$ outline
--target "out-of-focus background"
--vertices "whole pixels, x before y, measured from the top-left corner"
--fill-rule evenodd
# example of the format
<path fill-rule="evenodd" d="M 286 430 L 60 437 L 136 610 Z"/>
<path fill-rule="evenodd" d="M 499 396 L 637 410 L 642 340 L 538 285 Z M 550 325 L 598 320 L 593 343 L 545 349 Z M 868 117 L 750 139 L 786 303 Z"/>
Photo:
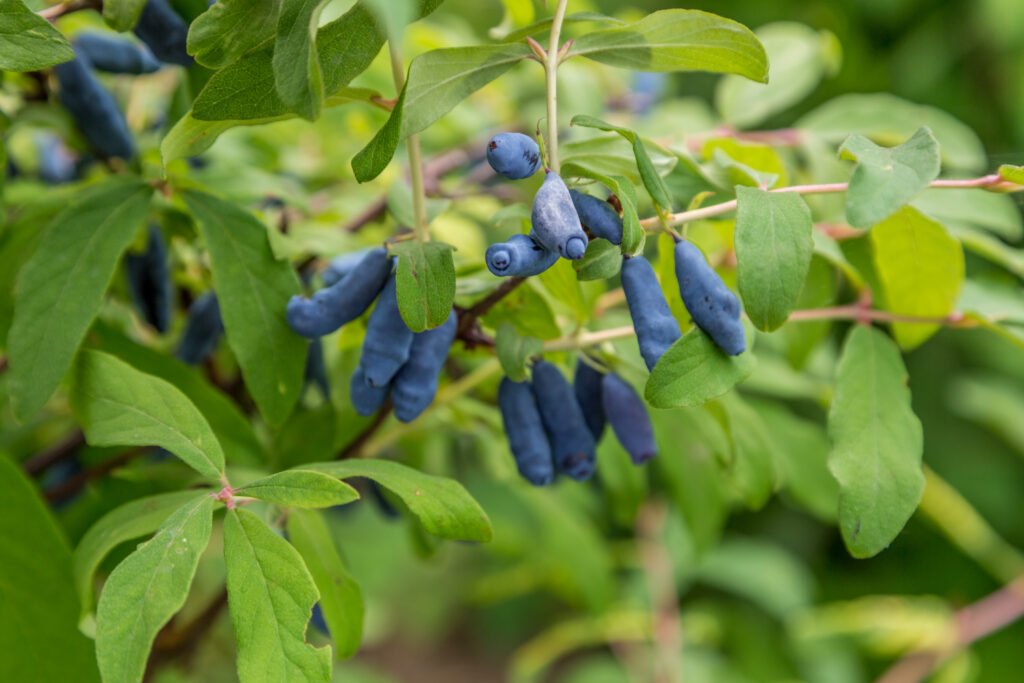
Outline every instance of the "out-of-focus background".
<path fill-rule="evenodd" d="M 924 425 L 925 461 L 933 472 L 923 507 L 889 549 L 869 561 L 851 559 L 833 522 L 834 490 L 808 476 L 799 495 L 784 494 L 753 513 L 711 502 L 704 519 L 701 498 L 712 484 L 683 469 L 680 481 L 690 508 L 686 518 L 651 492 L 632 470 L 617 473 L 604 465 L 611 438 L 602 443 L 602 473 L 619 484 L 565 485 L 538 492 L 517 481 L 493 406 L 466 397 L 411 430 L 392 447 L 413 465 L 459 478 L 488 511 L 496 536 L 489 546 L 436 545 L 364 490 L 366 501 L 330 513 L 336 541 L 367 597 L 364 649 L 337 669 L 338 683 L 482 683 L 499 682 L 620 683 L 649 680 L 650 596 L 670 639 L 680 639 L 683 680 L 689 683 L 859 683 L 873 680 L 908 649 L 945 648 L 955 636 L 953 612 L 993 592 L 1024 565 L 1024 411 L 1024 350 L 1010 340 L 980 330 L 946 330 L 906 356 L 915 410 Z M 986 174 L 1002 163 L 1024 163 L 1024 2 L 1020 0 L 724 0 L 685 4 L 737 20 L 753 29 L 781 22 L 802 25 L 821 42 L 802 63 L 773 64 L 773 78 L 793 79 L 812 74 L 792 103 L 744 125 L 744 110 L 731 110 L 737 129 L 786 130 L 846 93 L 891 93 L 906 102 L 874 98 L 864 116 L 905 130 L 910 102 L 936 107 L 962 122 L 928 119 L 966 150 L 954 172 Z M 232 196 L 281 196 L 305 212 L 278 245 L 281 254 L 336 254 L 381 241 L 396 225 L 372 226 L 356 238 L 336 229 L 402 173 L 396 162 L 374 187 L 355 185 L 348 162 L 384 122 L 385 113 L 362 107 L 330 108 L 316 124 L 296 121 L 229 131 L 196 166 L 206 184 Z M 581 132 L 567 127 L 572 114 L 585 113 L 626 121 L 651 138 L 673 140 L 721 126 L 719 77 L 675 73 L 653 87 L 649 112 L 623 105 L 645 87 L 625 72 L 574 59 L 559 73 L 566 142 Z M 766 361 L 742 391 L 778 441 L 822 461 L 827 447 L 823 427 L 836 353 L 845 326 L 828 330 L 822 352 L 801 371 Z M 504 129 L 530 130 L 544 114 L 543 73 L 533 62 L 519 66 L 462 104 L 422 135 L 428 157 Z M 448 0 L 433 16 L 408 30 L 408 54 L 490 40 L 532 20 L 530 0 Z M 1011 683 L 1024 679 L 1024 622 L 1003 629 L 952 656 L 931 679 L 937 683 Z M 458 247 L 460 288 L 471 285 L 504 203 L 487 196 L 470 198 L 436 219 L 435 234 Z M 1021 230 L 1020 200 L 1003 197 L 964 209 L 987 214 L 966 217 L 956 204 L 940 207 L 951 222 L 988 221 L 1007 238 L 991 261 L 968 254 L 968 272 L 987 274 L 1019 289 L 1024 261 L 1012 236 Z M 156 683 L 216 683 L 235 680 L 231 624 L 223 615 L 204 639 L 153 677 Z M 306 406 L 270 444 L 281 462 L 292 464 L 329 458 L 348 426 L 332 412 Z M 162 488 L 151 475 L 130 473 L 97 482 L 57 513 L 73 545 L 96 519 L 119 503 Z M 174 73 L 113 83 L 151 166 L 158 158 L 151 130 L 173 106 Z M 0 449 L 20 460 L 50 444 L 70 420 L 15 426 L 0 395 Z M 663 457 L 709 450 L 699 424 L 662 413 L 655 417 Z M 569 12 L 598 11 L 626 19 L 684 4 L 662 0 L 572 0 Z M 217 538 L 202 565 L 185 615 L 195 614 L 224 581 Z M 187 228 L 173 227 L 177 286 L 196 287 L 200 261 Z M 355 364 L 362 332 L 347 329 L 324 345 L 329 369 L 338 375 Z M 386 53 L 353 84 L 394 93 Z M 68 127 L 41 106 L 25 126 Z M 685 208 L 688 180 L 675 172 L 667 180 Z M 128 307 L 114 305 L 104 317 L 128 328 Z M 68 17 L 66 30 L 100 23 L 84 14 Z M 30 145 L 17 129 L 10 135 L 15 156 Z M 101 461 L 109 452 L 83 447 L 81 461 Z M 832 112 L 833 119 L 854 127 L 857 112 Z M 327 6 L 325 21 L 352 4 L 346 1 Z M 335 404 L 343 405 L 346 381 L 337 380 Z M 28 191 L 12 183 L 11 202 Z M 588 27 L 579 23 L 566 28 L 569 37 Z M 124 547 L 104 567 L 124 557 Z"/>

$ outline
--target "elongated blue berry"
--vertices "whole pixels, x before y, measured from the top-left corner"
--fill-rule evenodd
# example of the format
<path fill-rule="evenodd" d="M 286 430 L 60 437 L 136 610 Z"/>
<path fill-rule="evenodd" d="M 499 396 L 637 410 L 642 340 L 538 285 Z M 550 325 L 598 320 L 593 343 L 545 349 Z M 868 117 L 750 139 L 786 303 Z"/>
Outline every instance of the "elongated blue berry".
<path fill-rule="evenodd" d="M 387 384 L 380 386 L 369 386 L 362 366 L 358 366 L 352 376 L 350 386 L 350 398 L 352 406 L 359 415 L 366 417 L 374 414 L 383 406 L 388 397 L 391 385 Z"/>
<path fill-rule="evenodd" d="M 617 245 L 621 244 L 623 229 L 622 219 L 610 204 L 591 195 L 574 190 L 569 190 L 572 201 L 582 224 L 594 237 L 603 238 Z"/>
<path fill-rule="evenodd" d="M 582 360 L 578 360 L 573 383 L 574 393 L 588 427 L 595 441 L 599 441 L 606 423 L 606 417 L 602 401 L 601 391 L 603 374 Z"/>
<path fill-rule="evenodd" d="M 185 66 L 192 64 L 192 58 L 187 54 L 186 47 L 188 26 L 184 19 L 176 13 L 167 0 L 147 0 L 134 30 L 135 34 L 148 46 L 157 59 L 163 62 L 178 64 Z"/>
<path fill-rule="evenodd" d="M 596 443 L 577 401 L 572 387 L 555 365 L 542 360 L 536 363 L 533 368 L 532 387 L 544 427 L 548 437 L 557 471 L 564 473 L 576 480 L 582 481 L 590 478 L 594 472 L 596 461 Z"/>
<path fill-rule="evenodd" d="M 698 247 L 685 240 L 677 243 L 675 247 L 675 269 L 682 299 L 695 324 L 703 331 L 728 355 L 737 355 L 743 352 L 746 346 L 744 329 L 740 319 L 740 305 L 738 300 L 707 261 Z"/>
<path fill-rule="evenodd" d="M 630 314 L 635 328 L 639 346 L 646 365 L 650 371 L 664 353 L 681 335 L 680 327 L 670 310 L 653 269 L 648 260 L 642 256 L 635 256 L 624 260 L 621 273 L 622 284 Z"/>
<path fill-rule="evenodd" d="M 546 248 L 530 235 L 517 234 L 510 237 L 508 241 L 491 245 L 487 250 L 485 258 L 489 269 L 495 276 L 517 276 L 524 277 L 538 275 L 552 266 L 559 259 L 559 254 Z"/>
<path fill-rule="evenodd" d="M 370 252 L 374 250 L 373 248 L 366 248 L 340 255 L 332 259 L 321 273 L 321 277 L 325 286 L 329 287 L 341 280 L 350 272 L 355 269 Z"/>
<path fill-rule="evenodd" d="M 367 384 L 372 387 L 383 387 L 390 383 L 401 367 L 408 361 L 414 336 L 401 317 L 398 305 L 396 278 L 392 275 L 388 280 L 368 321 L 360 362 Z"/>
<path fill-rule="evenodd" d="M 57 65 L 54 69 L 60 88 L 59 96 L 62 104 L 70 113 L 78 128 L 89 143 L 105 157 L 131 160 L 135 155 L 135 144 L 124 117 L 113 96 L 96 78 L 87 59 L 83 57 L 77 57 L 70 61 Z"/>
<path fill-rule="evenodd" d="M 142 74 L 155 72 L 161 68 L 161 64 L 148 49 L 131 41 L 116 37 L 109 34 L 95 31 L 77 34 L 73 42 L 76 54 L 85 56 L 96 69 L 110 73 L 129 74 Z"/>
<path fill-rule="evenodd" d="M 307 360 L 304 371 L 304 381 L 306 386 L 315 386 L 325 401 L 330 401 L 330 384 L 327 376 L 322 343 L 320 337 L 309 341 Z"/>
<path fill-rule="evenodd" d="M 173 288 L 170 273 L 167 248 L 162 234 L 158 226 L 150 224 L 146 248 L 143 253 L 128 253 L 125 257 L 125 264 L 129 288 L 136 306 L 147 323 L 161 333 L 167 331 L 170 323 Z"/>
<path fill-rule="evenodd" d="M 457 331 L 457 315 L 453 309 L 446 321 L 441 326 L 415 334 L 408 361 L 404 364 L 395 377 L 392 384 L 392 401 L 397 419 L 402 422 L 410 422 L 417 418 L 432 402 L 438 387 L 438 376 L 443 368 Z"/>
<path fill-rule="evenodd" d="M 536 173 L 540 166 L 540 152 L 537 143 L 530 137 L 520 133 L 500 133 L 490 140 L 487 147 L 486 158 L 493 169 L 498 173 L 510 179 L 516 180 L 529 177 Z"/>
<path fill-rule="evenodd" d="M 602 401 L 605 413 L 617 438 L 629 455 L 634 464 L 642 464 L 656 455 L 657 449 L 650 417 L 643 399 L 637 393 L 630 384 L 614 373 L 607 373 L 602 380 Z"/>
<path fill-rule="evenodd" d="M 196 299 L 189 308 L 186 327 L 177 351 L 177 357 L 187 364 L 197 365 L 203 362 L 215 349 L 223 333 L 224 329 L 217 298 L 213 292 L 206 292 Z"/>
<path fill-rule="evenodd" d="M 41 134 L 36 137 L 36 146 L 39 157 L 39 173 L 40 179 L 49 184 L 61 184 L 70 182 L 76 179 L 78 172 L 75 158 L 61 139 L 55 135 L 49 134 Z"/>
<path fill-rule="evenodd" d="M 319 337 L 332 332 L 362 315 L 379 295 L 384 287 L 392 268 L 392 263 L 385 248 L 376 248 L 367 253 L 361 261 L 342 279 L 318 291 L 309 299 L 294 295 L 288 303 L 286 311 L 287 320 L 295 332 L 309 338 Z"/>
<path fill-rule="evenodd" d="M 562 257 L 573 260 L 582 258 L 586 250 L 588 239 L 584 232 L 567 187 L 559 175 L 549 170 L 544 182 L 535 196 L 531 215 L 533 231 L 539 242 L 550 250 L 558 252 Z"/>
<path fill-rule="evenodd" d="M 555 474 L 551 449 L 538 408 L 535 396 L 529 384 L 514 382 L 506 377 L 499 386 L 498 401 L 509 445 L 520 475 L 535 486 L 547 485 L 554 480 Z"/>

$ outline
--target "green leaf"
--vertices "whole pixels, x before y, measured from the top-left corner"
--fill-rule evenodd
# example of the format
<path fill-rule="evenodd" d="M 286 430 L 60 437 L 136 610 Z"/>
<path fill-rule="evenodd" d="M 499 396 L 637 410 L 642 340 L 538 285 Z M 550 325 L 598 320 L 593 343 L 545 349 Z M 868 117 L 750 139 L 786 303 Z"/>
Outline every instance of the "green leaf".
<path fill-rule="evenodd" d="M 743 25 L 716 15 L 696 10 L 669 9 L 652 13 L 635 23 L 623 27 L 593 31 L 577 38 L 567 55 L 581 56 L 616 67 L 645 71 L 700 71 L 737 74 L 758 82 L 768 82 L 768 61 L 764 48 L 754 34 Z"/>
<path fill-rule="evenodd" d="M 281 0 L 220 0 L 200 15 L 191 23 L 188 35 L 187 50 L 199 64 L 214 69 L 222 68 L 236 61 L 247 53 L 264 46 L 274 38 L 278 23 Z"/>
<path fill-rule="evenodd" d="M 0 55 L 0 70 L 19 72 L 36 71 L 69 61 L 74 58 L 73 50 L 65 37 L 46 20 L 29 9 L 19 0 L 0 0 L 0 41 L 3 45 Z"/>
<path fill-rule="evenodd" d="M 883 145 L 894 146 L 906 140 L 922 127 L 928 127 L 940 144 L 943 163 L 948 167 L 970 171 L 979 171 L 987 166 L 987 155 L 979 138 L 970 128 L 947 113 L 936 108 L 912 103 L 889 94 L 877 93 L 873 94 L 848 94 L 834 98 L 803 117 L 796 124 L 796 128 L 810 132 L 830 142 L 838 143 L 844 140 L 852 133 L 860 133 Z M 878 112 L 885 112 L 885 116 L 879 116 Z"/>
<path fill-rule="evenodd" d="M 380 174 L 391 160 L 400 141 L 425 129 L 473 93 L 489 83 L 532 54 L 526 44 L 496 45 L 434 50 L 419 56 L 411 63 L 406 83 L 387 122 L 366 147 L 358 153 L 351 163 L 358 182 L 367 182 Z"/>
<path fill-rule="evenodd" d="M 237 495 L 254 497 L 279 506 L 301 508 L 320 508 L 346 504 L 359 499 L 359 493 L 350 486 L 333 477 L 318 472 L 299 470 L 289 470 L 274 474 L 242 486 L 236 490 Z"/>
<path fill-rule="evenodd" d="M 110 511 L 92 525 L 73 552 L 73 565 L 74 583 L 82 604 L 83 618 L 93 611 L 93 578 L 102 561 L 111 551 L 124 542 L 154 533 L 172 513 L 196 496 L 196 490 L 187 490 L 154 495 L 132 501 Z"/>
<path fill-rule="evenodd" d="M 802 198 L 794 193 L 773 193 L 754 188 L 737 187 L 738 208 L 735 232 L 735 245 L 739 289 L 747 314 L 758 329 L 770 331 L 782 326 L 797 303 L 807 277 L 813 252 L 813 226 L 810 210 Z"/>
<path fill-rule="evenodd" d="M 496 351 L 503 370 L 510 380 L 517 382 L 525 382 L 529 377 L 528 367 L 530 359 L 540 354 L 543 347 L 542 341 L 532 336 L 520 335 L 512 323 L 505 321 L 498 326 L 496 337 Z"/>
<path fill-rule="evenodd" d="M 288 108 L 308 120 L 314 120 L 319 116 L 325 94 L 322 69 L 316 47 L 316 38 L 320 15 L 326 0 L 292 0 L 283 4 L 279 14 L 272 62 L 275 78 L 275 86 L 282 101 Z"/>
<path fill-rule="evenodd" d="M 1019 455 L 1024 456 L 1024 423 L 1020 419 L 1024 406 L 1024 398 L 1016 381 L 992 375 L 983 374 L 976 376 L 963 376 L 955 380 L 948 393 L 951 411 L 963 418 L 977 423 L 998 436 L 1015 450 Z"/>
<path fill-rule="evenodd" d="M 776 22 L 759 27 L 755 33 L 765 48 L 771 68 L 771 81 L 767 83 L 756 83 L 738 76 L 727 76 L 719 81 L 715 94 L 716 107 L 728 124 L 744 128 L 759 124 L 774 114 L 785 111 L 812 93 L 822 79 L 837 70 L 841 59 L 841 47 L 835 35 L 828 31 L 818 31 L 806 25 L 793 22 Z"/>
<path fill-rule="evenodd" d="M 246 385 L 267 422 L 276 427 L 284 422 L 298 398 L 302 387 L 306 353 L 306 342 L 291 330 L 285 317 L 286 304 L 290 297 L 299 293 L 299 282 L 290 264 L 276 259 L 270 246 L 266 227 L 246 211 L 234 204 L 196 191 L 185 191 L 184 198 L 196 219 L 210 258 L 214 284 L 219 299 L 228 341 L 238 360 Z"/>
<path fill-rule="evenodd" d="M 806 566 L 791 553 L 778 544 L 767 541 L 733 537 L 723 541 L 704 557 L 695 571 L 697 581 L 745 598 L 762 607 L 765 611 L 781 620 L 789 619 L 793 614 L 809 608 L 814 604 L 813 587 L 815 583 L 815 577 Z"/>
<path fill-rule="evenodd" d="M 905 207 L 888 219 L 877 225 L 869 232 L 875 268 L 882 283 L 885 309 L 898 314 L 940 318 L 954 311 L 964 279 L 964 258 L 962 249 L 957 240 L 950 236 L 942 225 L 929 219 L 912 207 Z M 939 324 L 894 323 L 892 327 L 896 339 L 903 349 L 914 348 L 926 340 L 940 328 Z"/>
<path fill-rule="evenodd" d="M 127 32 L 135 27 L 146 4 L 146 0 L 105 0 L 102 4 L 102 12 L 104 20 L 109 27 L 119 32 Z"/>
<path fill-rule="evenodd" d="M 233 400 L 209 383 L 199 368 L 191 367 L 163 352 L 134 342 L 109 325 L 101 321 L 95 324 L 90 331 L 90 337 L 100 348 L 146 374 L 155 376 L 172 384 L 192 402 L 209 424 L 222 448 L 228 462 L 258 467 L 266 462 L 266 450 L 254 431 L 250 420 Z"/>
<path fill-rule="evenodd" d="M 456 105 L 524 60 L 532 56 L 532 52 L 525 43 L 484 45 L 433 50 L 418 56 L 412 61 L 409 70 L 402 126 L 402 138 L 422 131 L 453 109 Z"/>
<path fill-rule="evenodd" d="M 1005 194 L 966 189 L 935 188 L 924 191 L 912 202 L 912 206 L 951 229 L 958 227 L 975 227 L 996 235 L 1011 243 L 1019 241 L 1024 235 L 1024 219 L 1013 197 Z"/>
<path fill-rule="evenodd" d="M 698 406 L 727 392 L 751 373 L 755 365 L 755 360 L 749 351 L 738 356 L 729 356 L 720 350 L 708 336 L 695 327 L 673 344 L 658 361 L 651 373 L 645 389 L 645 397 L 652 406 L 663 409 L 681 407 Z"/>
<path fill-rule="evenodd" d="M 618 274 L 622 264 L 622 253 L 619 247 L 603 239 L 590 239 L 583 259 L 573 262 L 573 267 L 576 271 L 579 280 L 583 281 L 608 279 Z"/>
<path fill-rule="evenodd" d="M 744 503 L 751 509 L 759 509 L 765 505 L 776 488 L 776 473 L 773 458 L 774 443 L 772 435 L 758 413 L 735 394 L 726 394 L 710 406 L 714 413 L 720 413 L 719 418 L 729 437 L 732 453 L 729 469 L 730 481 Z"/>
<path fill-rule="evenodd" d="M 299 553 L 255 515 L 245 510 L 228 510 L 224 522 L 224 549 L 230 610 L 238 648 L 237 666 L 240 683 L 266 683 L 284 681 L 300 683 L 327 683 L 331 678 L 331 647 L 316 648 L 305 641 L 305 635 L 312 608 L 320 595 Z"/>
<path fill-rule="evenodd" d="M 365 477 L 373 480 L 399 497 L 427 531 L 431 534 L 445 539 L 484 542 L 490 541 L 492 534 L 490 523 L 485 512 L 457 481 L 430 475 L 392 461 L 376 460 L 346 460 L 334 462 L 305 465 L 303 469 L 319 471 L 341 479 L 352 477 Z"/>
<path fill-rule="evenodd" d="M 14 318 L 9 335 L 10 391 L 15 415 L 23 420 L 35 414 L 47 401 L 72 363 L 74 355 L 98 311 L 121 255 L 132 241 L 148 212 L 152 187 L 135 179 L 111 179 L 76 195 L 70 206 L 56 217 L 46 230 L 35 253 L 22 269 L 16 289 Z"/>
<path fill-rule="evenodd" d="M 136 683 L 142 680 L 151 647 L 158 632 L 184 604 L 201 555 L 210 541 L 214 500 L 208 493 L 203 493 L 181 507 L 168 518 L 154 537 L 142 545 L 115 568 L 103 588 L 97 611 L 96 655 L 104 683 Z"/>
<path fill-rule="evenodd" d="M 606 185 L 609 189 L 619 200 L 622 207 L 623 233 L 621 248 L 622 254 L 632 256 L 642 252 L 645 241 L 646 234 L 640 222 L 637 206 L 638 202 L 636 192 L 631 182 L 625 177 L 618 175 L 609 176 L 584 169 L 578 169 L 581 175 L 597 180 Z"/>
<path fill-rule="evenodd" d="M 302 557 L 320 594 L 319 604 L 330 633 L 337 657 L 341 659 L 350 657 L 356 653 L 362 640 L 365 607 L 361 588 L 346 568 L 339 554 L 329 529 L 320 512 L 296 509 L 289 513 L 287 524 L 288 536 L 292 544 Z"/>
<path fill-rule="evenodd" d="M 672 211 L 672 201 L 670 193 L 664 181 L 654 165 L 639 135 L 633 130 L 613 125 L 591 116 L 585 115 L 577 115 L 571 120 L 570 125 L 579 126 L 617 133 L 630 142 L 632 146 L 637 167 L 640 177 L 647 191 L 658 209 L 666 211 Z"/>
<path fill-rule="evenodd" d="M 166 381 L 139 371 L 113 356 L 98 351 L 84 350 L 80 355 L 75 369 L 71 393 L 72 408 L 91 446 L 160 446 L 180 457 L 184 462 L 208 479 L 217 480 L 223 475 L 224 456 L 220 445 L 205 419 L 186 396 Z"/>
<path fill-rule="evenodd" d="M 99 679 L 91 642 L 76 628 L 79 605 L 73 586 L 70 551 L 61 530 L 33 485 L 13 461 L 0 454 L 0 550 L 0 653 L 0 680 L 39 683 L 98 683 Z"/>
<path fill-rule="evenodd" d="M 392 245 L 390 251 L 398 257 L 396 277 L 398 305 L 403 320 L 412 331 L 418 332 L 437 327 L 444 323 L 450 316 L 455 294 L 455 271 L 451 245 L 435 241 L 429 242 L 407 241 Z"/>
<path fill-rule="evenodd" d="M 938 143 L 929 129 L 921 128 L 908 140 L 895 148 L 882 148 L 860 134 L 851 135 L 840 148 L 840 157 L 857 162 L 847 190 L 846 209 L 848 221 L 855 227 L 868 228 L 890 216 L 921 192 L 938 176 L 941 166 Z"/>
<path fill-rule="evenodd" d="M 521 334 L 537 337 L 544 340 L 555 339 L 561 337 L 561 331 L 548 298 L 540 293 L 540 286 L 535 282 L 536 278 L 530 278 L 522 285 L 516 288 L 485 315 L 483 319 L 487 326 L 495 328 L 505 321 L 511 322 Z"/>
<path fill-rule="evenodd" d="M 907 372 L 897 347 L 884 333 L 870 326 L 856 325 L 849 333 L 837 368 L 836 387 L 828 418 L 828 430 L 832 444 L 829 465 L 839 484 L 839 523 L 846 546 L 854 557 L 864 558 L 876 555 L 892 542 L 915 510 L 924 490 L 924 478 L 921 468 L 923 440 L 921 423 L 912 411 Z"/>
<path fill-rule="evenodd" d="M 491 28 L 491 37 L 507 42 L 518 42 L 529 36 L 534 36 L 549 30 L 553 22 L 553 16 L 535 22 L 502 36 L 496 34 L 497 28 Z M 619 19 L 595 12 L 577 12 L 564 16 L 563 26 L 568 26 L 577 23 L 593 23 L 623 25 L 627 23 Z M 520 7 L 524 5 L 516 0 L 506 0 L 506 9 L 511 9 L 511 6 Z"/>
<path fill-rule="evenodd" d="M 274 88 L 273 50 L 270 46 L 250 53 L 214 74 L 193 103 L 193 115 L 197 120 L 214 121 L 240 121 L 268 119 L 291 113 Z M 320 28 L 316 37 L 316 45 L 323 77 L 323 93 L 332 95 L 366 69 L 372 62 L 384 43 L 385 38 L 369 10 L 358 3 L 344 15 Z"/>
<path fill-rule="evenodd" d="M 589 177 L 625 177 L 632 185 L 642 185 L 643 181 L 638 170 L 635 153 L 631 147 L 624 148 L 619 135 L 607 135 L 578 140 L 571 140 L 560 146 L 562 154 L 562 177 L 582 176 Z M 652 143 L 645 146 L 657 173 L 662 176 L 669 174 L 678 164 L 680 156 L 657 147 Z"/>
<path fill-rule="evenodd" d="M 1002 180 L 1019 185 L 1024 185 L 1024 166 L 1019 166 L 1003 164 L 998 168 L 998 174 Z"/>
<path fill-rule="evenodd" d="M 779 332 L 785 342 L 785 355 L 790 365 L 797 370 L 802 369 L 827 335 L 833 324 L 830 320 L 813 320 L 785 326 Z M 795 306 L 796 309 L 822 308 L 835 303 L 840 277 L 827 260 L 823 256 L 815 255 L 811 259 L 806 281 Z"/>

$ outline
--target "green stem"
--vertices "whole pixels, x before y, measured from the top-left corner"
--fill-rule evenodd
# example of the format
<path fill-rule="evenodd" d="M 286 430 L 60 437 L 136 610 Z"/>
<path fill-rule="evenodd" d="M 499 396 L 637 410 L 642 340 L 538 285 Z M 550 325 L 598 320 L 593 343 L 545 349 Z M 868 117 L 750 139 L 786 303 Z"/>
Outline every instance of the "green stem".
<path fill-rule="evenodd" d="M 919 507 L 920 512 L 954 545 L 1000 582 L 1009 583 L 1024 576 L 1024 555 L 998 535 L 970 503 L 952 486 L 930 468 L 925 465 L 926 488 Z"/>
<path fill-rule="evenodd" d="M 418 134 L 408 135 L 406 142 L 412 186 L 412 197 L 414 213 L 414 223 L 413 230 L 417 240 L 421 242 L 429 241 L 429 227 L 426 206 L 426 197 L 421 147 Z M 396 40 L 389 40 L 389 48 L 393 80 L 396 88 L 396 96 L 400 97 L 405 84 L 405 68 L 400 48 L 395 44 Z"/>
<path fill-rule="evenodd" d="M 545 63 L 547 98 L 548 156 L 548 164 L 550 169 L 556 173 L 560 173 L 560 166 L 558 146 L 557 89 L 557 71 L 559 63 L 559 49 L 560 35 L 567 7 L 568 0 L 559 0 L 555 10 Z"/>
<path fill-rule="evenodd" d="M 723 203 L 673 214 L 668 217 L 668 224 L 679 225 L 693 221 L 711 218 L 726 214 L 736 210 L 739 201 L 734 199 Z M 997 188 L 1006 184 L 999 175 L 995 174 L 977 178 L 967 179 L 949 179 L 935 180 L 930 184 L 930 188 L 941 189 Z M 795 193 L 803 195 L 839 193 L 847 191 L 850 183 L 828 183 L 782 187 L 771 191 L 775 193 Z M 658 228 L 662 217 L 656 216 L 642 220 L 641 225 L 646 228 Z"/>

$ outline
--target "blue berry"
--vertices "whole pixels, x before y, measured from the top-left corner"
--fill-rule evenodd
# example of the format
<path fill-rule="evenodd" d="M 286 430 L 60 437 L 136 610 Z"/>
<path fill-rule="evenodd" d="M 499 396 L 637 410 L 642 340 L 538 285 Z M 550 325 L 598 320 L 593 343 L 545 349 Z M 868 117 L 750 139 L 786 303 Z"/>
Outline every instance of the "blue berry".
<path fill-rule="evenodd" d="M 675 269 L 682 299 L 695 324 L 705 333 L 728 355 L 737 355 L 743 352 L 746 346 L 744 330 L 740 317 L 740 306 L 738 298 L 733 294 L 706 260 L 702 252 L 689 241 L 679 241 L 675 247 Z"/>
<path fill-rule="evenodd" d="M 80 56 L 70 61 L 57 65 L 54 69 L 60 88 L 59 96 L 62 104 L 70 113 L 78 128 L 89 143 L 105 157 L 112 158 L 133 159 L 136 153 L 134 141 L 126 121 L 113 96 L 96 78 L 87 59 Z"/>
<path fill-rule="evenodd" d="M 367 384 L 372 387 L 383 387 L 389 384 L 402 366 L 408 361 L 415 334 L 405 325 L 398 308 L 396 279 L 392 274 L 387 282 L 368 321 L 360 362 Z"/>
<path fill-rule="evenodd" d="M 557 367 L 541 359 L 533 367 L 532 389 L 551 448 L 557 470 L 576 480 L 587 480 L 593 475 L 596 463 L 596 446 L 595 441 L 576 399 L 572 387 Z"/>
<path fill-rule="evenodd" d="M 161 68 L 161 64 L 148 49 L 130 41 L 114 37 L 109 34 L 94 31 L 77 34 L 73 42 L 76 54 L 86 57 L 96 69 L 110 73 L 129 74 L 142 74 L 155 72 Z"/>
<path fill-rule="evenodd" d="M 135 34 L 148 46 L 157 59 L 163 62 L 189 66 L 193 61 L 186 50 L 188 26 L 184 19 L 176 13 L 167 0 L 147 0 L 134 30 Z"/>
<path fill-rule="evenodd" d="M 315 386 L 325 401 L 330 401 L 330 384 L 327 375 L 321 338 L 315 338 L 309 342 L 307 359 L 304 374 L 304 381 L 306 386 Z"/>
<path fill-rule="evenodd" d="M 558 260 L 559 256 L 557 252 L 549 250 L 542 245 L 532 236 L 520 234 L 515 234 L 508 241 L 491 245 L 487 250 L 485 258 L 489 269 L 495 276 L 518 276 L 522 277 L 538 275 L 548 269 Z"/>
<path fill-rule="evenodd" d="M 371 248 L 366 248 L 340 255 L 331 260 L 321 273 L 321 277 L 325 286 L 329 287 L 341 280 L 350 272 L 356 268 L 359 264 L 373 249 Z"/>
<path fill-rule="evenodd" d="M 533 231 L 539 241 L 550 250 L 558 252 L 562 257 L 573 260 L 582 258 L 586 250 L 588 239 L 584 232 L 567 187 L 558 174 L 549 170 L 543 184 L 535 196 L 531 215 Z"/>
<path fill-rule="evenodd" d="M 657 454 L 657 447 L 649 414 L 644 401 L 630 385 L 615 373 L 608 373 L 602 378 L 601 396 L 605 413 L 617 438 L 629 455 L 633 463 L 639 465 L 649 460 Z"/>
<path fill-rule="evenodd" d="M 551 483 L 555 476 L 551 449 L 538 408 L 537 402 L 529 384 L 514 382 L 505 377 L 499 386 L 498 401 L 509 445 L 520 475 L 535 486 L 543 486 Z"/>
<path fill-rule="evenodd" d="M 170 272 L 166 245 L 159 227 L 151 224 L 149 228 L 146 250 L 142 254 L 128 253 L 125 258 L 128 283 L 134 301 L 146 322 L 159 332 L 166 332 L 169 327 L 171 314 L 173 289 Z"/>
<path fill-rule="evenodd" d="M 534 175 L 540 167 L 540 152 L 537 143 L 530 137 L 520 133 L 500 133 L 492 138 L 487 145 L 486 158 L 493 169 L 498 173 L 512 180 L 523 179 Z"/>
<path fill-rule="evenodd" d="M 653 269 L 648 260 L 642 256 L 635 256 L 624 260 L 621 272 L 622 285 L 639 344 L 641 354 L 649 370 L 653 369 L 658 360 L 664 353 L 681 335 L 680 327 L 670 310 Z"/>
<path fill-rule="evenodd" d="M 576 190 L 570 190 L 569 193 L 582 225 L 595 237 L 606 239 L 610 242 L 617 245 L 621 244 L 623 229 L 622 219 L 609 203 L 587 194 L 582 193 Z"/>
<path fill-rule="evenodd" d="M 70 182 L 78 178 L 78 170 L 75 158 L 61 139 L 55 135 L 49 134 L 41 134 L 36 137 L 36 145 L 39 156 L 39 177 L 48 184 L 61 184 Z"/>
<path fill-rule="evenodd" d="M 384 287 L 392 268 L 392 262 L 384 248 L 377 248 L 368 252 L 364 257 L 345 277 L 318 291 L 309 299 L 294 295 L 288 303 L 286 311 L 287 320 L 294 331 L 309 338 L 319 337 L 332 332 L 362 315 L 379 295 Z"/>
<path fill-rule="evenodd" d="M 588 427 L 595 440 L 599 441 L 606 423 L 606 417 L 601 394 L 603 374 L 582 360 L 578 360 L 576 367 L 573 385 L 576 398 Z"/>
<path fill-rule="evenodd" d="M 350 386 L 350 398 L 352 406 L 359 415 L 367 417 L 376 413 L 384 404 L 388 397 L 391 385 L 372 386 L 367 382 L 365 373 L 362 366 L 358 366 L 352 376 Z"/>
<path fill-rule="evenodd" d="M 185 331 L 180 342 L 176 356 L 187 364 L 197 365 L 203 362 L 214 351 L 223 333 L 224 329 L 217 298 L 213 292 L 206 292 L 195 300 L 189 308 Z"/>
<path fill-rule="evenodd" d="M 457 315 L 453 309 L 446 321 L 439 327 L 424 331 L 416 334 L 411 347 L 409 360 L 404 364 L 395 377 L 392 384 L 392 399 L 396 416 L 399 421 L 408 423 L 414 420 L 430 405 L 437 391 L 439 374 L 443 368 L 456 334 L 458 323 Z"/>

